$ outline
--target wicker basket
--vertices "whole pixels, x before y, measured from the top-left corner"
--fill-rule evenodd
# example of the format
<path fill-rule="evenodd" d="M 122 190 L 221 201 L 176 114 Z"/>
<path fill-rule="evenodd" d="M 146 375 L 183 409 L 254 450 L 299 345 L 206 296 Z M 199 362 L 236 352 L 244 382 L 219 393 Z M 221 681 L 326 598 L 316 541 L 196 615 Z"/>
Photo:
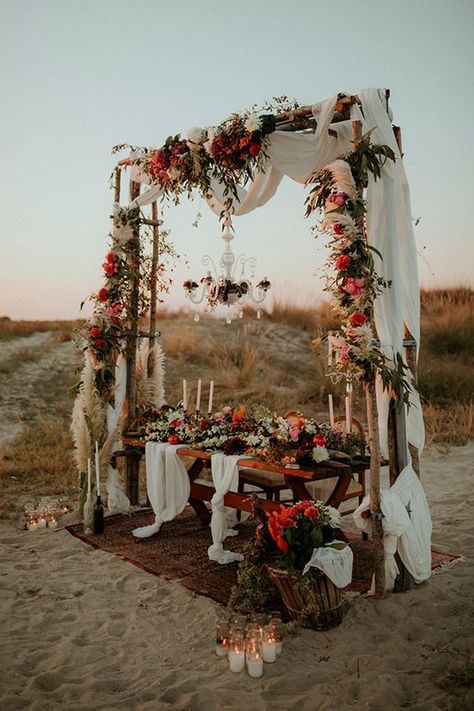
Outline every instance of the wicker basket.
<path fill-rule="evenodd" d="M 292 618 L 299 621 L 304 626 L 319 630 L 328 629 L 339 625 L 344 617 L 341 592 L 323 572 L 311 568 L 305 577 L 310 583 L 310 588 L 302 587 L 298 584 L 300 579 L 284 570 L 268 567 L 268 572 L 270 577 L 279 591 L 284 602 Z"/>

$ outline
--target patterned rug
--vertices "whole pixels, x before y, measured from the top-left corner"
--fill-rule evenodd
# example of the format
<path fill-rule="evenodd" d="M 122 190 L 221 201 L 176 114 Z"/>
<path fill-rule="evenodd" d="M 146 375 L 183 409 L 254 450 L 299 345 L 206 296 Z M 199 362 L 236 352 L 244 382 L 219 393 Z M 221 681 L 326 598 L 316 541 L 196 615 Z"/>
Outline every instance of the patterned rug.
<path fill-rule="evenodd" d="M 95 548 L 108 551 L 152 574 L 176 580 L 188 589 L 200 595 L 207 596 L 220 603 L 227 604 L 231 589 L 237 580 L 237 563 L 220 565 L 208 560 L 207 551 L 212 542 L 210 528 L 202 524 L 191 507 L 187 507 L 182 514 L 173 521 L 164 524 L 158 534 L 146 539 L 137 539 L 132 534 L 132 529 L 152 523 L 155 516 L 150 509 L 138 511 L 128 516 L 119 514 L 106 517 L 104 533 L 99 535 L 85 535 L 82 524 L 66 526 L 66 530 L 76 537 Z M 371 543 L 358 540 L 349 541 L 354 553 L 353 581 L 348 590 L 362 592 L 369 590 L 373 567 L 373 549 Z M 239 535 L 225 540 L 225 549 L 241 552 L 245 545 L 254 535 L 255 521 L 249 520 L 239 526 Z M 460 558 L 433 551 L 432 560 L 433 569 L 443 567 Z"/>

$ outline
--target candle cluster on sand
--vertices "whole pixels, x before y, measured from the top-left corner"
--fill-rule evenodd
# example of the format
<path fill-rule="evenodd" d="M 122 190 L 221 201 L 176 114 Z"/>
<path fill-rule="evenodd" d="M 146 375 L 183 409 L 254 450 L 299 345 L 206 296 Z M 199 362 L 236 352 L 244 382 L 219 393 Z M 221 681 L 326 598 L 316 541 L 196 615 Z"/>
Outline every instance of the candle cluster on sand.
<path fill-rule="evenodd" d="M 216 625 L 216 655 L 221 658 L 227 657 L 230 671 L 240 674 L 246 667 L 249 677 L 258 678 L 263 675 L 264 663 L 274 663 L 282 651 L 283 627 L 280 612 L 275 612 L 268 617 L 264 614 L 256 614 L 249 623 L 245 616 L 237 615 L 230 624 L 225 618 L 218 618 Z"/>
<path fill-rule="evenodd" d="M 24 514 L 24 529 L 28 531 L 35 531 L 46 528 L 57 529 L 59 524 L 59 520 L 62 515 L 72 510 L 70 505 L 60 501 L 52 497 L 42 497 L 37 505 L 33 502 L 29 502 L 25 505 Z"/>
<path fill-rule="evenodd" d="M 189 398 L 190 392 L 189 392 L 187 380 L 183 378 L 182 382 L 183 392 L 182 402 L 184 412 L 188 411 L 189 407 Z M 202 389 L 202 379 L 198 379 L 197 384 L 195 408 L 196 413 L 199 413 L 201 409 Z M 214 381 L 211 379 L 209 387 L 209 397 L 207 410 L 210 415 L 212 413 L 214 390 Z"/>

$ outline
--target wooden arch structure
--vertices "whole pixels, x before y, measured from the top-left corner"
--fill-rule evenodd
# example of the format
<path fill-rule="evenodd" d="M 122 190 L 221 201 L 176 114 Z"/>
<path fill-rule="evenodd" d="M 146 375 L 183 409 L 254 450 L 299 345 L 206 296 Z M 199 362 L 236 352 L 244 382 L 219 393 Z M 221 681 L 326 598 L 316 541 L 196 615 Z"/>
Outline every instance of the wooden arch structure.
<path fill-rule="evenodd" d="M 147 337 L 152 345 L 157 334 L 156 292 L 159 257 L 159 230 L 161 222 L 158 217 L 158 206 L 156 201 L 151 203 L 150 217 L 141 216 L 134 229 L 134 233 L 129 243 L 129 264 L 133 278 L 129 311 L 128 329 L 125 335 L 127 340 L 125 352 L 127 367 L 126 393 L 127 411 L 126 430 L 135 418 L 137 410 L 135 377 L 138 339 Z M 369 446 L 371 455 L 370 482 L 372 533 L 379 555 L 376 576 L 376 595 L 383 597 L 384 583 L 382 514 L 380 508 L 380 452 L 374 380 L 366 384 L 367 419 Z M 390 483 L 393 484 L 407 463 L 407 445 L 405 415 L 402 393 L 398 392 L 391 400 L 388 429 Z M 150 293 L 150 308 L 148 330 L 140 330 L 138 308 L 140 244 L 140 226 L 152 227 L 152 243 Z M 311 105 L 292 110 L 278 112 L 272 117 L 273 123 L 271 130 L 294 132 L 314 132 L 317 125 Z M 125 445 L 123 453 L 126 459 L 126 493 L 132 504 L 138 503 L 139 458 L 133 446 Z M 132 202 L 140 195 L 141 184 L 132 180 L 126 185 L 122 178 L 123 169 L 131 165 L 134 159 L 126 158 L 118 162 L 114 170 L 114 201 L 120 204 L 122 194 L 128 188 L 128 201 Z M 350 106 L 360 102 L 358 96 L 339 95 L 331 124 L 350 121 Z M 406 328 L 404 344 L 406 359 L 413 376 L 416 377 L 416 342 Z M 413 586 L 411 577 L 399 560 L 397 560 L 401 573 L 396 582 L 395 590 L 406 590 Z M 352 121 L 354 151 L 361 142 L 361 121 Z M 418 452 L 410 445 L 414 468 L 419 476 Z M 402 156 L 401 133 L 399 126 L 392 126 Z M 152 374 L 154 353 L 151 349 L 148 364 L 148 374 Z M 361 197 L 364 185 L 356 185 Z M 387 112 L 390 92 L 386 89 Z"/>

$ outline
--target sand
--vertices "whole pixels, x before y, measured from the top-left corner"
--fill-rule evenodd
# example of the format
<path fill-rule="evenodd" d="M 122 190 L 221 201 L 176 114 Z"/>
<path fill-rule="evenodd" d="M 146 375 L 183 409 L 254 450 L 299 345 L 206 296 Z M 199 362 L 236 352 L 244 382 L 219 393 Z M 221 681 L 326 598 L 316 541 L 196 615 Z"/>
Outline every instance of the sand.
<path fill-rule="evenodd" d="M 274 664 L 265 665 L 264 676 L 258 680 L 229 672 L 226 661 L 217 659 L 214 653 L 214 625 L 217 606 L 213 601 L 191 594 L 175 582 L 154 577 L 108 553 L 92 549 L 63 530 L 28 533 L 11 524 L 1 523 L 1 705 L 2 711 L 52 709 L 90 710 L 135 709 L 154 711 L 164 709 L 201 711 L 244 709 L 248 711 L 270 710 L 365 709 L 385 711 L 393 709 L 474 709 L 474 689 L 460 684 L 438 686 L 450 671 L 462 670 L 473 644 L 473 475 L 474 443 L 446 454 L 432 452 L 423 458 L 423 477 L 431 506 L 434 525 L 433 544 L 440 550 L 464 555 L 464 561 L 440 573 L 408 593 L 389 595 L 385 602 L 355 596 L 341 626 L 325 633 L 307 630 L 285 639 L 283 656 Z"/>

